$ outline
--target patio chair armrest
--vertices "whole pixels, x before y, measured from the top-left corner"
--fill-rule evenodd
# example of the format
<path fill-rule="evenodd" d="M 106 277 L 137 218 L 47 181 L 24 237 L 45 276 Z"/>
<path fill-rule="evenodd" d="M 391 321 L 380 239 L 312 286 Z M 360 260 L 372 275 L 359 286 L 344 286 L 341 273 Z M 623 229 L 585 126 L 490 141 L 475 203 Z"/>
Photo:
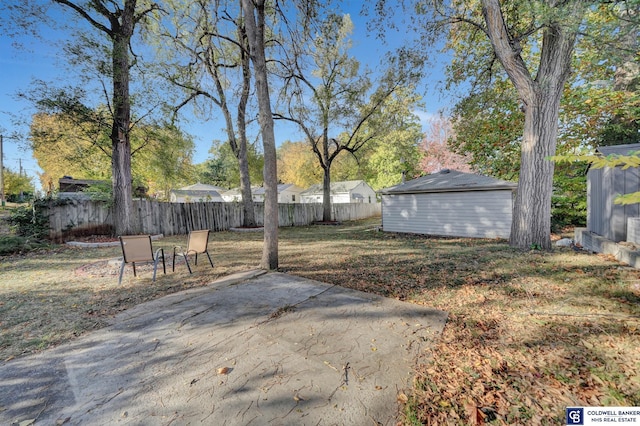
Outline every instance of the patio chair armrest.
<path fill-rule="evenodd" d="M 155 253 L 154 260 L 157 259 L 158 259 L 158 253 L 161 253 L 162 255 L 163 260 L 164 258 L 164 249 L 162 248 L 158 248 Z"/>

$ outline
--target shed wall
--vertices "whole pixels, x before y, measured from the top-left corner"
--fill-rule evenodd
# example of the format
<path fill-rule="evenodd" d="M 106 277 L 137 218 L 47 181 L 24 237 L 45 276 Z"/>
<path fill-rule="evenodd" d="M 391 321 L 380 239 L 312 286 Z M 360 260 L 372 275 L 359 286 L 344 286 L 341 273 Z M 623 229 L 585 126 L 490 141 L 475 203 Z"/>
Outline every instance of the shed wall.
<path fill-rule="evenodd" d="M 634 167 L 624 170 L 620 168 L 606 168 L 602 169 L 590 169 L 587 178 L 587 228 L 592 232 L 615 242 L 626 241 L 627 233 L 627 219 L 640 216 L 640 206 L 636 204 L 624 206 L 615 204 L 615 198 L 619 195 L 640 191 L 640 171 Z"/>
<path fill-rule="evenodd" d="M 512 190 L 496 190 L 494 191 L 478 191 L 382 195 L 382 218 L 384 231 L 436 235 L 487 238 L 508 238 L 510 234 L 512 215 Z"/>

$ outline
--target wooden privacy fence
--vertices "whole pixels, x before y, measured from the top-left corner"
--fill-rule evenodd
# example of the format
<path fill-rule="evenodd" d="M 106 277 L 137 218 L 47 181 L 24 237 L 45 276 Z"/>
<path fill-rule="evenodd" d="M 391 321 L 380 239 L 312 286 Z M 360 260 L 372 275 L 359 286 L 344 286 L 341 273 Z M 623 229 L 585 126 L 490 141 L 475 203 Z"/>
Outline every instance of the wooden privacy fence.
<path fill-rule="evenodd" d="M 140 233 L 169 235 L 186 234 L 191 230 L 208 229 L 215 231 L 222 231 L 242 226 L 243 216 L 242 205 L 238 203 L 212 202 L 196 203 L 172 203 L 149 200 L 134 200 L 135 217 L 133 222 Z M 98 234 L 108 234 L 113 232 L 113 213 L 106 203 L 97 201 L 83 200 L 70 200 L 65 204 L 49 206 L 46 213 L 49 217 L 50 229 L 50 238 L 55 241 L 61 241 L 70 236 Z M 279 226 L 304 226 L 322 220 L 322 204 L 279 204 Z M 380 203 L 371 204 L 355 203 L 353 204 L 332 204 L 333 220 L 342 221 L 362 219 L 381 215 Z M 255 202 L 256 221 L 262 226 L 264 215 L 264 204 Z"/>

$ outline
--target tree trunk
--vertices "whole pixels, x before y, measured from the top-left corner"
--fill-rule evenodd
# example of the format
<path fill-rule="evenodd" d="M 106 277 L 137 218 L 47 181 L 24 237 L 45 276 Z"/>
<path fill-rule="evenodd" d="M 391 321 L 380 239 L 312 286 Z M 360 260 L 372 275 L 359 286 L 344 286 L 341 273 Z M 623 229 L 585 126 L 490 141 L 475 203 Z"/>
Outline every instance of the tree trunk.
<path fill-rule="evenodd" d="M 554 94 L 541 90 L 536 97 L 536 101 L 530 103 L 526 108 L 524 130 L 521 151 L 521 164 L 518 188 L 514 205 L 510 241 L 510 245 L 520 248 L 538 247 L 544 249 L 551 249 L 550 233 L 551 223 L 551 201 L 554 167 L 554 163 L 547 158 L 555 155 L 556 147 L 560 94 Z"/>
<path fill-rule="evenodd" d="M 265 0 L 241 0 L 244 13 L 252 63 L 253 62 L 259 108 L 259 118 L 264 154 L 264 184 L 265 190 L 264 213 L 264 242 L 262 259 L 260 266 L 265 269 L 274 270 L 278 268 L 278 219 L 276 151 L 273 119 L 270 102 L 265 50 Z"/>
<path fill-rule="evenodd" d="M 112 38 L 113 42 L 112 62 L 113 66 L 113 102 L 114 117 L 111 134 L 112 148 L 112 174 L 113 196 L 114 225 L 116 235 L 128 235 L 135 234 L 137 230 L 133 223 L 134 213 L 132 194 L 131 154 L 130 135 L 130 103 L 129 82 L 130 78 L 129 65 L 129 46 L 134 26 L 133 15 L 135 8 L 135 1 L 127 2 L 119 27 L 114 30 Z"/>
<path fill-rule="evenodd" d="M 496 55 L 515 87 L 524 105 L 525 113 L 525 123 L 521 149 L 521 166 L 517 193 L 514 205 L 510 241 L 510 245 L 520 248 L 530 248 L 532 245 L 544 249 L 551 249 L 550 232 L 550 218 L 553 175 L 554 165 L 547 157 L 555 155 L 560 104 L 563 88 L 570 71 L 570 65 L 579 24 L 584 14 L 586 4 L 578 0 L 564 2 L 563 7 L 566 21 L 560 22 L 556 21 L 546 22 L 542 32 L 542 40 L 538 70 L 534 79 L 521 56 L 518 41 L 513 39 L 506 25 L 499 0 L 482 0 L 482 10 L 486 25 L 486 29 Z"/>
<path fill-rule="evenodd" d="M 331 184 L 330 171 L 330 167 L 324 167 L 323 170 L 323 222 L 330 222 L 332 219 L 332 214 L 331 193 L 330 188 Z"/>
<path fill-rule="evenodd" d="M 247 147 L 248 145 L 246 133 L 246 110 L 250 93 L 251 83 L 250 58 L 247 52 L 241 51 L 241 61 L 243 81 L 241 94 L 238 106 L 238 111 L 237 115 L 238 119 L 239 138 L 238 155 L 240 178 L 240 182 L 243 204 L 243 211 L 244 215 L 243 224 L 246 227 L 256 227 L 255 211 L 252 194 Z M 239 39 L 243 47 L 249 50 L 248 42 L 246 32 L 243 27 L 239 24 L 238 33 Z"/>
<path fill-rule="evenodd" d="M 254 204 L 252 197 L 252 193 L 249 166 L 247 155 L 247 146 L 246 135 L 240 135 L 239 153 L 238 157 L 240 174 L 240 185 L 242 197 L 243 215 L 243 226 L 248 227 L 256 227 L 256 222 Z"/>

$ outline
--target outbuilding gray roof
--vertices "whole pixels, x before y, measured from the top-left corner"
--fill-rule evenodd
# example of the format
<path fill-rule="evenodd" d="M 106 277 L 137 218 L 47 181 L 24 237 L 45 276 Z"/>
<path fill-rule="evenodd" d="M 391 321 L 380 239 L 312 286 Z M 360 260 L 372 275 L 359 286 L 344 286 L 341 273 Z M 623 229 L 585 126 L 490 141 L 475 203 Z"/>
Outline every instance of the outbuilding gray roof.
<path fill-rule="evenodd" d="M 454 170 L 444 169 L 439 172 L 427 175 L 380 191 L 381 194 L 421 193 L 442 192 L 478 191 L 497 190 L 505 189 L 514 190 L 517 188 L 517 184 L 481 175 L 456 171 Z"/>
<path fill-rule="evenodd" d="M 609 146 L 603 146 L 595 148 L 597 152 L 605 156 L 612 155 L 612 154 L 619 155 L 629 155 L 630 153 L 640 151 L 640 143 L 636 143 L 634 144 L 629 144 Z"/>

